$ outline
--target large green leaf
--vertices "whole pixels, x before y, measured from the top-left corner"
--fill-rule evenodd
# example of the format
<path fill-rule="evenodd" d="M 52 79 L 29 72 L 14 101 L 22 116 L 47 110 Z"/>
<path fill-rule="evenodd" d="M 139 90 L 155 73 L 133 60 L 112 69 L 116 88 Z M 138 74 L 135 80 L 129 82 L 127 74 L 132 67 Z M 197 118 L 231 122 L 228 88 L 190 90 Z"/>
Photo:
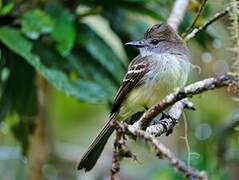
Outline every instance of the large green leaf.
<path fill-rule="evenodd" d="M 53 69 L 57 69 L 64 73 L 68 75 L 67 78 L 70 83 L 74 86 L 80 95 L 81 93 L 84 98 L 80 98 L 81 101 L 92 102 L 104 102 L 108 100 L 110 96 L 105 89 L 94 81 L 94 79 L 90 78 L 86 78 L 86 77 L 82 75 L 86 70 L 86 65 L 84 64 L 79 64 L 80 59 L 75 60 L 75 62 L 73 62 L 72 55 L 65 57 L 60 56 L 55 50 L 49 47 L 44 46 L 43 44 L 38 42 L 39 43 L 35 43 L 34 47 L 34 51 L 40 58 L 42 63 L 48 67 L 49 68 Z"/>
<path fill-rule="evenodd" d="M 10 49 L 17 54 L 22 57 L 30 64 L 43 76 L 56 88 L 64 92 L 68 95 L 73 96 L 77 98 L 82 101 L 91 102 L 89 103 L 103 102 L 107 100 L 107 96 L 104 91 L 104 90 L 94 84 L 93 82 L 89 81 L 80 80 L 76 81 L 71 81 L 65 73 L 60 70 L 52 68 L 48 68 L 48 67 L 41 63 L 39 56 L 36 55 L 31 52 L 32 48 L 32 43 L 25 39 L 19 31 L 13 28 L 7 27 L 0 27 L 0 41 L 6 45 Z"/>
<path fill-rule="evenodd" d="M 53 22 L 49 16 L 43 11 L 39 9 L 34 9 L 36 10 L 31 10 L 26 12 L 23 16 L 21 26 L 22 24 L 22 32 L 26 34 L 26 36 L 30 38 L 31 39 L 37 39 L 40 35 L 41 34 L 45 34 L 51 32 L 53 29 Z"/>
<path fill-rule="evenodd" d="M 108 44 L 93 31 L 90 27 L 85 24 L 81 24 L 78 28 L 79 35 L 77 40 L 80 45 L 88 51 L 97 62 L 109 72 L 114 79 L 117 84 L 120 84 L 125 71 L 121 61 Z"/>
<path fill-rule="evenodd" d="M 74 19 L 72 14 L 71 14 L 65 9 L 60 5 L 55 2 L 51 2 L 53 3 L 49 3 L 46 8 L 46 12 L 51 16 L 53 20 L 55 25 L 52 33 L 51 34 L 52 39 L 56 42 L 56 46 L 59 52 L 64 56 L 68 55 L 74 44 L 76 35 L 76 31 L 74 25 Z"/>
<path fill-rule="evenodd" d="M 67 58 L 67 60 L 72 66 L 76 71 L 79 76 L 85 79 L 89 79 L 94 81 L 98 86 L 102 87 L 107 95 L 109 101 L 111 101 L 115 95 L 115 93 L 119 85 L 115 84 L 114 80 L 109 72 L 106 71 L 104 67 L 99 66 L 97 62 L 85 49 L 77 47 L 73 49 L 73 54 Z"/>

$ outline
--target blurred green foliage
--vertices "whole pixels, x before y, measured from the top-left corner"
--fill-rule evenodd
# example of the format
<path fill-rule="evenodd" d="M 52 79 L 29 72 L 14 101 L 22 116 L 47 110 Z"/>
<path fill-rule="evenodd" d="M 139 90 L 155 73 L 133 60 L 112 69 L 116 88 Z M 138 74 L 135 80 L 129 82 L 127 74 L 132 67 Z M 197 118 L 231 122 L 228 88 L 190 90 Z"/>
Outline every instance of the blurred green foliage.
<path fill-rule="evenodd" d="M 7 124 L 15 137 L 21 144 L 25 155 L 29 145 L 29 136 L 33 130 L 34 118 L 40 110 L 38 90 L 40 85 L 36 82 L 39 76 L 44 77 L 58 92 L 51 90 L 52 96 L 49 115 L 58 138 L 71 143 L 79 143 L 78 137 L 84 136 L 81 140 L 93 135 L 88 133 L 99 129 L 95 122 L 99 119 L 108 118 L 105 114 L 107 105 L 111 103 L 115 93 L 120 84 L 129 62 L 137 53 L 134 49 L 123 49 L 123 44 L 131 40 L 142 38 L 144 32 L 151 25 L 158 22 L 164 22 L 168 16 L 173 5 L 173 0 L 78 0 L 74 1 L 68 0 L 38 0 L 34 1 L 12 0 L 8 1 L 0 0 L 0 103 L 0 122 Z M 197 125 L 202 122 L 209 123 L 212 129 L 217 128 L 219 122 L 226 118 L 236 107 L 222 91 L 200 96 L 194 100 L 198 108 L 198 113 L 192 112 L 188 113 L 192 134 L 196 131 Z M 212 50 L 216 59 L 228 57 L 225 51 L 219 52 L 213 48 L 213 41 L 220 39 L 225 48 L 229 43 L 226 28 L 227 23 L 218 23 L 206 32 L 199 34 L 189 45 L 193 55 L 192 63 L 202 66 L 202 74 L 193 73 L 192 80 L 199 79 L 215 74 L 213 70 L 213 62 L 206 64 L 199 58 L 203 52 Z M 200 157 L 192 162 L 192 166 L 207 170 L 214 176 L 210 179 L 216 179 L 224 176 L 225 172 L 215 173 L 217 165 L 217 157 L 211 155 L 212 147 L 217 146 L 213 136 L 207 141 L 200 141 L 194 136 L 189 138 Z M 181 177 L 170 168 L 163 167 L 153 171 L 149 169 L 144 173 L 151 179 L 180 179 Z M 188 11 L 180 27 L 181 34 L 193 19 L 199 7 L 199 2 L 191 1 Z M 196 25 L 200 25 L 217 10 L 222 9 L 227 0 L 222 3 L 214 3 L 207 5 L 203 14 Z M 225 102 L 223 107 L 217 106 L 221 101 Z M 186 160 L 185 152 L 180 156 Z M 80 115 L 82 120 L 77 121 Z M 157 165 L 158 160 L 152 164 Z M 219 102 L 218 96 L 222 97 Z M 87 137 L 83 135 L 88 132 Z M 216 130 L 212 132 L 216 135 Z M 65 96 L 70 96 L 70 99 Z"/>
<path fill-rule="evenodd" d="M 117 1 L 117 3 L 113 3 L 109 1 L 50 1 L 18 1 L 4 2 L 1 5 L 2 14 L 1 19 L 0 33 L 1 51 L 1 73 L 4 77 L 4 71 L 8 72 L 7 77 L 1 79 L 0 94 L 1 92 L 0 104 L 2 104 L 0 111 L 2 122 L 9 114 L 17 112 L 20 115 L 33 116 L 32 110 L 28 110 L 29 108 L 36 109 L 38 103 L 36 95 L 37 91 L 34 81 L 36 73 L 41 75 L 45 78 L 57 89 L 62 91 L 66 94 L 74 97 L 83 102 L 94 103 L 106 103 L 111 101 L 117 88 L 120 84 L 125 71 L 125 60 L 118 56 L 112 48 L 97 31 L 88 24 L 84 22 L 84 17 L 91 16 L 91 12 L 96 8 L 100 7 L 100 11 L 96 14 L 107 18 L 111 26 L 116 26 L 115 21 L 112 17 L 117 17 L 120 13 L 122 17 L 119 21 L 127 21 L 128 12 L 137 13 L 161 20 L 164 20 L 160 11 L 155 11 L 153 7 L 155 3 L 159 3 L 162 7 L 166 2 L 152 2 L 145 3 L 145 1 Z M 116 34 L 125 42 L 131 39 L 130 33 L 128 28 L 124 28 L 122 23 L 122 27 L 114 29 Z M 12 104 L 18 104 L 22 110 L 20 111 Z M 27 96 L 20 93 L 22 88 Z M 31 93 L 36 97 L 30 98 Z M 23 62 L 18 65 L 18 61 Z M 37 109 L 33 111 L 37 114 Z M 22 123 L 20 119 L 19 127 Z M 21 136 L 25 142 L 24 136 Z M 23 101 L 25 105 L 22 105 Z"/>

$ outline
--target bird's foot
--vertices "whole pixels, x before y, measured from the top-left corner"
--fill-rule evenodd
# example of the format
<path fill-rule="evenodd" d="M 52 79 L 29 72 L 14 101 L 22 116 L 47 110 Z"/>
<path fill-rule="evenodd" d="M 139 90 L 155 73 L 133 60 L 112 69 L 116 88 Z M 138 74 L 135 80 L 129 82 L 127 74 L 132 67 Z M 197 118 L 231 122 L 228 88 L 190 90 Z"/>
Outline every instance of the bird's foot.
<path fill-rule="evenodd" d="M 177 119 L 176 119 L 168 114 L 164 112 L 162 112 L 162 116 L 161 116 L 160 120 L 167 119 L 171 119 L 173 124 L 173 127 L 174 127 L 177 122 Z M 170 135 L 173 131 L 173 128 L 171 128 L 172 129 L 167 130 L 166 135 L 166 136 Z M 165 125 L 165 129 L 167 129 L 167 128 Z"/>
<path fill-rule="evenodd" d="M 167 119 L 171 119 L 173 123 L 174 126 L 177 122 L 177 120 L 175 118 L 168 114 L 164 112 L 162 112 L 162 116 L 161 116 L 160 120 Z"/>

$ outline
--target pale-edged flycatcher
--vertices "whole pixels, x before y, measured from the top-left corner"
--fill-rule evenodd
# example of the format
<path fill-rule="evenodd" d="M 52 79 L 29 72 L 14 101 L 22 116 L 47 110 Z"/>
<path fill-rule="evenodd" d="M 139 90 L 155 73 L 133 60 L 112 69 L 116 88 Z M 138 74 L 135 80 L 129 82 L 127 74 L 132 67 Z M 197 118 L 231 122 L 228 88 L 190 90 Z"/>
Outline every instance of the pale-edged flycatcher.
<path fill-rule="evenodd" d="M 157 103 L 165 96 L 177 88 L 184 86 L 188 77 L 190 69 L 190 64 L 188 56 L 188 51 L 186 45 L 179 35 L 167 24 L 156 24 L 147 30 L 142 40 L 133 42 L 126 43 L 126 45 L 132 46 L 138 48 L 141 53 L 133 59 L 123 80 L 122 84 L 117 93 L 113 104 L 110 119 L 93 142 L 78 164 L 78 169 L 84 169 L 88 171 L 92 169 L 96 163 L 114 129 L 111 125 L 113 120 L 121 121 L 125 120 L 138 112 L 141 112 Z"/>

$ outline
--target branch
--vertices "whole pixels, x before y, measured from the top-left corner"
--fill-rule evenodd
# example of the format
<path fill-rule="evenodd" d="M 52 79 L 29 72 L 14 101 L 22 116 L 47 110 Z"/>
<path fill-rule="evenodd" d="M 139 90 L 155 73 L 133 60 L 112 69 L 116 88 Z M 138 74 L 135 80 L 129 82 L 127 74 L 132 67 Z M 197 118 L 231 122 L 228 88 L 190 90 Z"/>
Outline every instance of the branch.
<path fill-rule="evenodd" d="M 229 86 L 233 84 L 234 86 L 239 87 L 239 75 L 235 73 L 231 73 L 231 74 L 228 73 L 227 75 L 223 75 L 213 78 L 209 78 L 189 85 L 181 89 L 176 90 L 175 92 L 167 96 L 163 99 L 160 102 L 160 103 L 153 106 L 143 114 L 139 120 L 139 125 L 140 129 L 145 130 L 149 126 L 153 119 L 154 118 L 160 113 L 168 107 L 181 100 L 187 97 L 190 97 L 197 94 L 210 90 L 223 87 L 225 86 Z M 237 91 L 234 93 L 239 93 Z"/>
<path fill-rule="evenodd" d="M 175 1 L 174 6 L 168 19 L 167 22 L 175 31 L 177 31 L 181 21 L 182 21 L 183 18 L 186 12 L 188 4 L 189 4 L 189 0 L 176 0 L 176 3 Z"/>
<path fill-rule="evenodd" d="M 125 157 L 133 157 L 136 159 L 128 149 L 125 142 L 126 138 L 123 136 L 126 134 L 132 137 L 140 137 L 142 138 L 155 148 L 157 152 L 157 156 L 168 160 L 177 170 L 185 175 L 189 179 L 207 179 L 207 176 L 205 172 L 200 172 L 192 169 L 186 166 L 185 163 L 176 158 L 176 156 L 168 149 L 164 145 L 157 141 L 156 137 L 166 132 L 174 127 L 175 123 L 174 119 L 178 119 L 181 115 L 184 108 L 193 108 L 193 105 L 185 98 L 210 90 L 218 88 L 227 86 L 230 91 L 235 93 L 239 96 L 239 74 L 233 73 L 228 74 L 220 76 L 213 78 L 209 78 L 189 85 L 167 96 L 158 104 L 152 107 L 147 111 L 143 114 L 139 121 L 139 124 L 136 123 L 131 126 L 123 123 L 115 122 L 111 125 L 117 130 L 117 134 L 114 146 L 114 154 L 111 172 L 111 179 L 114 180 L 116 173 L 119 173 L 120 161 Z M 173 105 L 169 112 L 171 118 L 167 118 L 163 119 L 155 125 L 148 126 L 151 124 L 153 118 L 157 116 L 158 114 L 171 105 Z M 235 88 L 231 88 L 232 85 L 238 87 L 236 92 Z M 141 127 L 144 130 L 140 130 Z"/>
<path fill-rule="evenodd" d="M 232 7 L 227 7 L 226 9 L 217 13 L 211 18 L 207 21 L 201 26 L 197 28 L 196 28 L 183 39 L 186 41 L 187 41 L 193 38 L 199 33 L 202 31 L 206 30 L 209 25 L 210 25 L 219 19 L 223 17 L 227 14 L 228 14 L 231 8 Z"/>
<path fill-rule="evenodd" d="M 118 131 L 116 131 L 116 137 L 114 142 L 114 146 L 113 157 L 111 171 L 111 180 L 115 180 L 116 173 L 117 174 L 120 170 L 120 160 L 123 159 L 122 154 L 119 153 L 124 150 L 122 148 L 124 142 L 122 142 L 123 138 L 121 133 Z M 124 128 L 120 128 L 115 125 L 115 129 L 122 129 Z"/>
<path fill-rule="evenodd" d="M 112 164 L 111 171 L 111 180 L 115 180 L 116 178 L 115 179 L 116 174 L 120 171 L 120 161 L 124 159 L 122 158 L 132 158 L 133 160 L 137 160 L 136 156 L 129 150 L 126 144 L 125 129 L 126 129 L 125 125 L 119 122 L 115 121 L 113 121 L 112 126 L 115 130 L 116 128 L 116 137 L 114 143 L 114 147 Z"/>
<path fill-rule="evenodd" d="M 178 171 L 180 172 L 188 178 L 186 179 L 203 179 L 203 180 L 207 179 L 207 175 L 204 171 L 200 171 L 202 172 L 190 168 L 182 161 L 177 158 L 169 149 L 157 140 L 156 137 L 155 137 L 144 131 L 130 128 L 129 127 L 127 124 L 124 124 L 130 134 L 143 139 L 147 142 L 153 147 L 155 148 L 157 157 L 168 160 L 173 167 Z"/>
<path fill-rule="evenodd" d="M 207 0 L 203 0 L 203 1 L 200 7 L 194 20 L 190 26 L 188 26 L 182 36 L 184 38 L 194 27 L 199 17 L 200 17 L 203 10 L 207 2 Z"/>
<path fill-rule="evenodd" d="M 172 132 L 173 127 L 177 124 L 180 117 L 184 109 L 185 108 L 194 110 L 194 108 L 193 103 L 187 100 L 188 99 L 184 99 L 174 104 L 169 111 L 168 114 L 169 117 L 164 118 L 159 120 L 158 122 L 154 122 L 154 124 L 147 127 L 146 132 L 154 136 L 159 136 L 163 134 L 163 133 L 167 133 L 165 134 L 168 135 Z M 129 128 L 134 129 L 139 129 L 140 123 L 141 122 L 137 121 L 131 126 L 129 126 Z"/>
<path fill-rule="evenodd" d="M 231 0 L 231 5 L 232 9 L 229 14 L 229 19 L 231 22 L 231 24 L 229 28 L 231 33 L 231 37 L 233 44 L 231 48 L 229 49 L 233 54 L 233 58 L 232 56 L 233 63 L 232 68 L 236 71 L 238 72 L 239 70 L 239 15 L 239 1 L 237 0 Z"/>
<path fill-rule="evenodd" d="M 169 161 L 172 166 L 178 171 L 183 174 L 186 178 L 191 180 L 197 179 L 206 180 L 207 178 L 207 173 L 203 171 L 198 171 L 191 168 L 187 166 L 184 162 L 180 160 L 166 147 L 156 139 L 156 137 L 144 131 L 137 129 L 132 129 L 128 124 L 115 121 L 112 125 L 115 129 L 117 133 L 114 146 L 114 153 L 111 172 L 111 180 L 115 180 L 115 175 L 119 172 L 120 168 L 120 161 L 125 157 L 130 158 L 130 157 L 136 160 L 136 158 L 127 148 L 125 151 L 126 143 L 126 139 L 124 136 L 125 133 L 130 136 L 143 139 L 151 145 L 156 151 L 156 156 L 161 159 L 165 159 Z"/>

